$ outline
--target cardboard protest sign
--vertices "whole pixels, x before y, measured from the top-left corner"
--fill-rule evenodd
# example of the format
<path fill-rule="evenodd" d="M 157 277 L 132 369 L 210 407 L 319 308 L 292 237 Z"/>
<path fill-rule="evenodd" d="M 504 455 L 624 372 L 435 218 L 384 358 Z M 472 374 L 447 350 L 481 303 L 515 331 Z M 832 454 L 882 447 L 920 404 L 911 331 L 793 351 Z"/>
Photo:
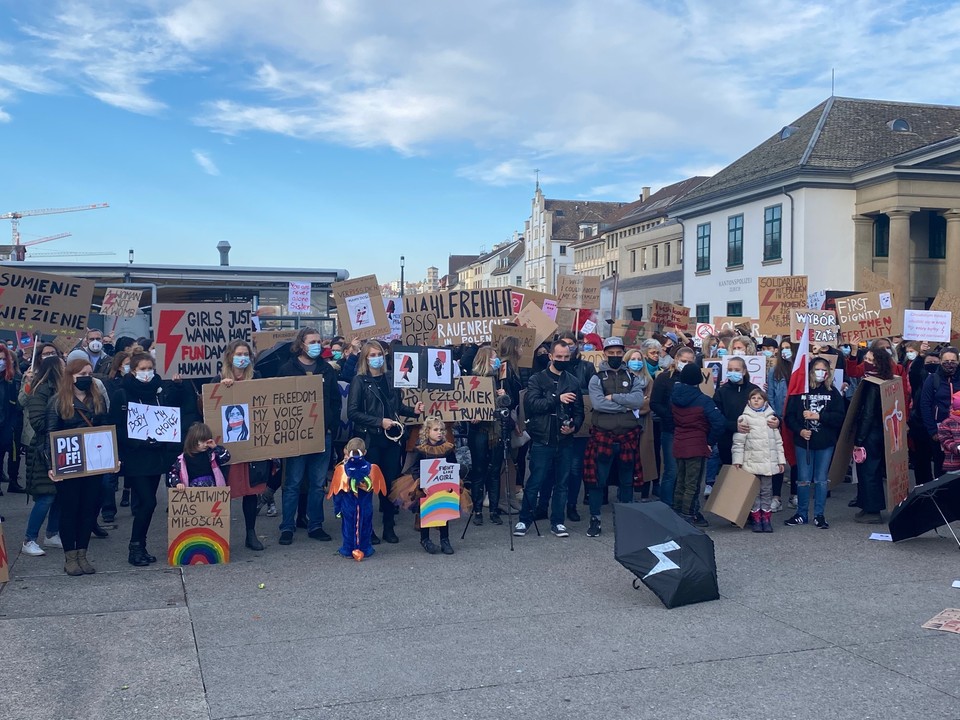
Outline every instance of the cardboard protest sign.
<path fill-rule="evenodd" d="M 738 334 L 744 335 L 748 335 L 755 338 L 761 336 L 760 327 L 760 321 L 756 319 L 740 317 L 726 316 L 716 316 L 713 320 L 715 335 L 719 334 L 722 330 L 730 330 Z"/>
<path fill-rule="evenodd" d="M 181 435 L 181 411 L 179 407 L 158 406 L 129 402 L 127 416 L 127 437 L 145 441 L 152 439 L 158 442 L 181 443 L 183 439 Z"/>
<path fill-rule="evenodd" d="M 64 357 L 69 354 L 72 350 L 78 346 L 84 337 L 84 333 L 77 335 L 61 335 L 57 336 L 53 339 L 52 343 Z"/>
<path fill-rule="evenodd" d="M 838 344 L 839 327 L 835 312 L 831 310 L 813 310 L 794 308 L 790 312 L 790 340 L 795 343 L 800 341 L 806 323 L 809 327 L 808 337 L 811 343 L 815 342 L 834 346 Z"/>
<path fill-rule="evenodd" d="M 902 334 L 902 325 L 893 306 L 892 294 L 888 292 L 876 293 L 875 292 L 848 296 L 835 299 L 835 307 L 844 343 L 854 344 L 863 341 L 868 343 L 874 339 Z"/>
<path fill-rule="evenodd" d="M 859 383 L 848 407 L 843 425 L 840 431 L 828 475 L 831 487 L 841 484 L 851 461 L 857 427 L 864 400 L 864 395 L 869 384 L 881 385 L 881 399 L 884 395 L 883 388 L 884 384 L 899 385 L 899 396 L 896 390 L 888 390 L 887 408 L 884 412 L 884 416 L 897 405 L 896 401 L 899 397 L 899 409 L 904 409 L 902 381 L 898 376 L 891 381 L 867 376 Z M 891 419 L 889 434 L 885 422 L 884 433 L 885 448 L 887 463 L 887 471 L 894 479 L 894 486 L 902 486 L 902 470 L 906 470 L 906 417 Z M 904 433 L 899 442 L 903 450 L 903 467 L 899 467 L 900 455 L 892 453 L 896 434 L 893 424 L 894 419 L 903 424 L 900 430 Z M 889 504 L 890 509 L 895 505 Z"/>
<path fill-rule="evenodd" d="M 951 312 L 951 334 L 952 338 L 960 337 L 960 296 L 952 294 L 941 288 L 930 307 L 931 311 L 947 311 Z"/>
<path fill-rule="evenodd" d="M 910 490 L 910 481 L 907 440 L 907 417 L 903 383 L 900 377 L 894 375 L 894 379 L 880 382 L 886 473 L 886 487 L 887 507 L 891 510 L 906 498 Z"/>
<path fill-rule="evenodd" d="M 336 303 L 340 334 L 350 338 L 358 337 L 361 341 L 389 334 L 391 330 L 380 291 L 380 287 L 375 275 L 369 275 L 331 284 L 331 291 Z"/>
<path fill-rule="evenodd" d="M 420 487 L 425 493 L 420 500 L 420 528 L 440 527 L 452 520 L 458 519 L 460 515 L 460 465 L 437 459 L 420 461 Z"/>
<path fill-rule="evenodd" d="M 600 297 L 600 277 L 595 275 L 572 275 L 560 274 L 557 279 L 557 293 L 558 307 L 573 309 L 599 309 Z"/>
<path fill-rule="evenodd" d="M 492 327 L 513 316 L 511 292 L 509 288 L 491 288 L 472 290 L 453 290 L 426 294 L 410 295 L 403 297 L 403 329 L 401 341 L 405 345 L 430 345 L 439 346 L 490 342 L 492 335 Z"/>
<path fill-rule="evenodd" d="M 758 294 L 760 330 L 769 335 L 786 334 L 790 332 L 790 308 L 806 309 L 808 300 L 807 276 L 772 276 L 758 278 Z"/>
<path fill-rule="evenodd" d="M 269 330 L 252 332 L 251 336 L 254 353 L 257 354 L 270 349 L 283 342 L 294 340 L 298 332 L 295 328 L 288 330 Z"/>
<path fill-rule="evenodd" d="M 487 376 L 454 377 L 453 390 L 424 390 L 408 389 L 402 390 L 403 404 L 413 408 L 421 400 L 424 405 L 424 414 L 416 418 L 401 418 L 405 425 L 422 425 L 424 416 L 437 415 L 446 423 L 477 420 L 482 421 L 490 421 L 494 420 L 495 398 L 493 377 Z"/>
<path fill-rule="evenodd" d="M 650 322 L 659 332 L 678 329 L 686 332 L 689 322 L 690 309 L 684 306 L 658 300 L 653 300 Z"/>
<path fill-rule="evenodd" d="M 2 522 L 0 522 L 0 583 L 5 583 L 9 581 L 9 558 L 5 542 Z"/>
<path fill-rule="evenodd" d="M 35 272 L 21 267 L 21 262 L 11 265 L 5 265 L 0 272 L 0 328 L 36 333 L 43 333 L 75 337 L 84 333 L 88 325 L 88 319 L 95 285 L 95 281 L 59 275 Z"/>
<path fill-rule="evenodd" d="M 907 309 L 904 312 L 903 340 L 926 340 L 932 342 L 949 342 L 951 337 L 952 315 L 951 311 L 927 311 Z"/>
<path fill-rule="evenodd" d="M 611 332 L 613 336 L 617 336 L 622 338 L 626 347 L 637 346 L 653 332 L 648 323 L 640 321 L 626 321 L 620 320 L 614 323 Z"/>
<path fill-rule="evenodd" d="M 324 403 L 323 399 L 324 381 L 321 375 L 296 376 L 238 382 L 228 387 L 220 383 L 203 385 L 203 411 L 205 423 L 212 428 L 217 441 L 229 449 L 233 463 L 297 456 L 323 452 L 325 448 Z"/>
<path fill-rule="evenodd" d="M 747 367 L 749 376 L 748 380 L 762 389 L 766 390 L 767 371 L 765 355 L 748 355 L 740 356 L 726 355 L 721 360 L 721 380 L 725 383 L 728 370 L 729 361 L 737 359 L 743 360 Z"/>
<path fill-rule="evenodd" d="M 559 308 L 555 320 L 559 331 L 573 330 L 578 317 L 577 310 L 565 308 Z"/>
<path fill-rule="evenodd" d="M 697 323 L 695 334 L 696 339 L 699 339 L 701 342 L 711 336 L 716 335 L 716 329 L 714 325 L 709 323 Z"/>
<path fill-rule="evenodd" d="M 167 562 L 171 566 L 227 564 L 230 559 L 230 487 L 218 487 L 194 488 L 188 487 L 182 490 L 168 489 L 168 541 Z"/>
<path fill-rule="evenodd" d="M 55 481 L 60 481 L 100 474 L 117 472 L 119 468 L 119 459 L 115 426 L 94 426 L 54 432 L 49 434 L 49 444 L 52 469 Z"/>
<path fill-rule="evenodd" d="M 100 311 L 101 316 L 124 317 L 134 317 L 137 313 L 144 289 L 136 288 L 124 288 L 107 288 Z"/>
<path fill-rule="evenodd" d="M 595 369 L 599 371 L 600 364 L 606 361 L 606 357 L 603 351 L 599 350 L 594 350 L 592 351 L 582 351 L 578 354 L 580 359 L 591 363 L 594 365 Z"/>
<path fill-rule="evenodd" d="M 402 334 L 402 304 L 399 297 L 384 297 L 383 300 L 384 307 L 391 330 L 388 334 L 378 337 L 386 342 L 390 343 L 401 338 Z"/>
<path fill-rule="evenodd" d="M 888 292 L 892 293 L 894 304 L 898 300 L 906 298 L 906 294 L 903 288 L 897 286 L 888 278 L 878 274 L 863 266 L 859 266 L 856 270 L 855 286 L 859 293 L 875 293 Z"/>
<path fill-rule="evenodd" d="M 524 328 L 532 328 L 535 332 L 535 346 L 540 344 L 553 337 L 557 330 L 557 323 L 551 320 L 536 304 L 530 303 L 521 310 L 517 317 L 517 321 L 520 326 Z"/>
<path fill-rule="evenodd" d="M 703 506 L 703 511 L 708 512 L 730 521 L 743 528 L 759 492 L 760 482 L 757 476 L 733 465 L 724 465 L 719 472 L 713 490 Z"/>
<path fill-rule="evenodd" d="M 510 286 L 512 311 L 514 315 L 518 314 L 528 304 L 533 303 L 542 309 L 553 306 L 554 310 L 558 307 L 558 299 L 556 295 L 541 292 L 534 290 Z"/>
<path fill-rule="evenodd" d="M 920 626 L 923 628 L 955 633 L 960 633 L 960 609 L 954 608 L 947 608 Z M 953 587 L 957 587 L 956 582 Z"/>
<path fill-rule="evenodd" d="M 194 304 L 157 304 L 152 307 L 156 369 L 162 377 L 169 378 L 178 374 L 185 378 L 208 378 L 218 376 L 222 355 L 227 344 L 233 340 L 240 339 L 251 343 L 252 324 L 251 320 L 252 312 L 250 303 L 198 303 Z"/>
<path fill-rule="evenodd" d="M 519 341 L 520 353 L 519 368 L 533 368 L 534 353 L 539 343 L 536 342 L 537 336 L 537 329 L 513 325 L 495 325 L 492 330 L 492 346 L 499 351 L 502 342 L 505 338 L 514 337 Z"/>

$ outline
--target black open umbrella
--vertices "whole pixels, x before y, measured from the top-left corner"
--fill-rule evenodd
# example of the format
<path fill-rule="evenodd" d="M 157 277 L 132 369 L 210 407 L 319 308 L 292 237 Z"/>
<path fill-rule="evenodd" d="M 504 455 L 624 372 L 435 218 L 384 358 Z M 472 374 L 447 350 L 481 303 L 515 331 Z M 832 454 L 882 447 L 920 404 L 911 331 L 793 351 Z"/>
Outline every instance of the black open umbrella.
<path fill-rule="evenodd" d="M 889 521 L 890 534 L 894 542 L 916 537 L 946 524 L 959 546 L 960 540 L 949 524 L 960 519 L 960 472 L 952 472 L 944 475 L 931 482 L 915 487 L 901 503 L 892 511 Z"/>
<path fill-rule="evenodd" d="M 713 542 L 710 537 L 678 516 L 665 503 L 617 503 L 614 507 L 615 535 L 615 559 L 636 575 L 638 579 L 658 596 L 667 608 L 671 608 L 719 598 L 716 563 Z M 633 587 L 638 588 L 637 579 Z"/>
<path fill-rule="evenodd" d="M 256 369 L 263 378 L 268 378 L 277 377 L 280 366 L 286 363 L 291 357 L 290 348 L 292 341 L 289 340 L 280 342 L 271 348 L 258 353 L 255 364 Z"/>

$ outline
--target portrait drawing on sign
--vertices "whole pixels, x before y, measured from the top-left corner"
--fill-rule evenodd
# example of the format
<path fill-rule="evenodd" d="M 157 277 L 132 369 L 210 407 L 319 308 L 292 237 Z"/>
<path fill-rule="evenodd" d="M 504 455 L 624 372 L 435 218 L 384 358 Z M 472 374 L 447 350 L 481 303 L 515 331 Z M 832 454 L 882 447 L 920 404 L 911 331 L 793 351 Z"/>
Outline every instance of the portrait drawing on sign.
<path fill-rule="evenodd" d="M 420 385 L 420 363 L 421 357 L 417 348 L 396 348 L 393 355 L 394 381 L 394 387 L 402 389 L 417 389 Z"/>
<path fill-rule="evenodd" d="M 453 383 L 452 355 L 449 349 L 445 348 L 427 348 L 427 388 L 452 389 Z"/>
<path fill-rule="evenodd" d="M 222 410 L 222 438 L 224 443 L 231 443 L 247 441 L 249 438 L 249 428 L 248 424 L 249 410 L 247 404 L 226 405 Z"/>

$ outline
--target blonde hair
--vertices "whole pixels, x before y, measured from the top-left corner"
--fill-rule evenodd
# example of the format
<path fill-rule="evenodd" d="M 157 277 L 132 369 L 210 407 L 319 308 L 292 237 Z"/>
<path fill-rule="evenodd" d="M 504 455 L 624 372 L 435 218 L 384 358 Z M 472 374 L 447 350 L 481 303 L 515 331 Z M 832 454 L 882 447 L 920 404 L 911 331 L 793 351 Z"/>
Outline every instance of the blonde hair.
<path fill-rule="evenodd" d="M 225 348 L 222 360 L 221 375 L 221 379 L 234 379 L 233 357 L 239 347 L 246 347 L 249 353 L 250 363 L 242 370 L 243 375 L 242 380 L 251 380 L 254 376 L 254 372 L 253 349 L 251 344 L 240 338 L 229 343 Z"/>
<path fill-rule="evenodd" d="M 647 368 L 644 355 L 642 350 L 634 348 L 627 351 L 623 357 L 623 366 L 626 367 L 628 362 L 635 357 L 642 361 L 642 363 L 640 371 L 633 371 L 628 369 L 628 371 L 638 377 L 643 378 L 647 384 L 651 383 L 652 379 Z"/>
<path fill-rule="evenodd" d="M 486 376 L 492 372 L 491 362 L 496 353 L 492 346 L 484 346 L 479 349 L 475 356 L 471 371 L 474 376 Z"/>
<path fill-rule="evenodd" d="M 808 375 L 810 380 L 816 381 L 814 377 L 814 366 L 819 364 L 825 366 L 826 374 L 823 384 L 828 390 L 832 388 L 833 377 L 830 369 L 830 365 L 828 360 L 819 357 L 813 359 L 810 363 L 808 369 Z"/>
<path fill-rule="evenodd" d="M 348 441 L 344 449 L 344 458 L 350 458 L 352 452 L 357 451 L 362 455 L 365 455 L 367 450 L 364 440 L 355 436 Z"/>
<path fill-rule="evenodd" d="M 743 335 L 739 335 L 734 337 L 729 341 L 727 346 L 731 351 L 732 355 L 732 347 L 734 344 L 739 342 L 745 346 L 747 355 L 756 355 L 756 346 L 752 338 Z"/>
<path fill-rule="evenodd" d="M 379 350 L 384 356 L 386 355 L 381 344 L 374 340 L 368 340 L 363 344 L 359 353 L 357 368 L 357 375 L 371 375 L 368 357 L 372 350 Z M 386 373 L 386 362 L 381 370 Z"/>
<path fill-rule="evenodd" d="M 439 428 L 443 430 L 446 436 L 446 424 L 440 416 L 433 415 L 426 417 L 420 430 L 418 441 L 419 446 L 429 443 L 429 434 L 432 429 Z"/>

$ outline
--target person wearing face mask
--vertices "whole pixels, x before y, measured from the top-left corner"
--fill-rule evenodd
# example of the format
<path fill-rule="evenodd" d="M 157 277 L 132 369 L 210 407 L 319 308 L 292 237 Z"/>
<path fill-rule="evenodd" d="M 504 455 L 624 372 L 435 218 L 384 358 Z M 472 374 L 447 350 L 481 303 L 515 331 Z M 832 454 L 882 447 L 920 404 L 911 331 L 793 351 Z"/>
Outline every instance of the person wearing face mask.
<path fill-rule="evenodd" d="M 722 465 L 729 465 L 733 463 L 732 454 L 733 436 L 738 430 L 738 419 L 744 413 L 750 393 L 758 387 L 750 381 L 745 360 L 738 356 L 728 359 L 725 381 L 716 391 L 714 395 L 714 400 L 725 419 L 725 430 L 718 443 L 719 458 Z M 740 432 L 749 432 L 748 426 Z"/>
<path fill-rule="evenodd" d="M 359 338 L 355 337 L 347 344 L 341 337 L 338 342 L 332 343 L 331 348 L 334 362 L 339 365 L 338 377 L 340 381 L 350 383 L 356 374 L 359 358 L 359 354 L 362 344 Z M 340 347 L 341 357 L 337 357 L 337 347 Z"/>
<path fill-rule="evenodd" d="M 107 350 L 112 347 L 112 344 L 108 344 L 109 338 L 105 339 L 101 331 L 92 328 L 88 328 L 84 339 L 81 343 L 80 348 L 87 354 L 88 360 L 94 369 L 94 374 L 103 375 L 107 373 L 111 362 L 111 357 Z"/>
<path fill-rule="evenodd" d="M 65 558 L 64 571 L 71 576 L 95 573 L 95 569 L 86 557 L 102 493 L 102 480 L 99 474 L 77 478 L 70 478 L 56 483 L 57 500 L 60 510 L 60 538 Z M 94 383 L 92 366 L 86 359 L 77 359 L 68 363 L 60 379 L 56 394 L 50 399 L 46 413 L 46 433 L 109 425 L 107 399 L 100 386 Z M 49 448 L 45 455 L 49 478 L 54 480 Z"/>
<path fill-rule="evenodd" d="M 960 358 L 957 348 L 951 346 L 941 349 L 939 368 L 934 372 L 929 373 L 924 380 L 920 395 L 920 413 L 924 430 L 931 441 L 934 466 L 934 477 L 938 477 L 942 474 L 944 458 L 937 425 L 950 414 L 953 393 L 960 391 L 960 377 L 957 372 Z"/>
<path fill-rule="evenodd" d="M 641 433 L 640 412 L 646 404 L 645 389 L 650 380 L 634 374 L 623 365 L 624 351 L 623 340 L 619 337 L 609 337 L 604 342 L 605 361 L 600 365 L 599 372 L 590 380 L 589 391 L 592 405 L 591 426 L 584 464 L 584 484 L 588 491 L 590 515 L 589 537 L 598 537 L 601 532 L 600 512 L 603 489 L 611 484 L 615 464 L 617 469 L 618 502 L 632 503 L 634 494 L 633 484 Z"/>
<path fill-rule="evenodd" d="M 896 362 L 893 345 L 887 338 L 878 338 L 870 345 L 869 350 L 864 350 L 863 357 L 868 351 L 879 352 L 886 352 L 893 360 L 893 373 L 901 378 L 903 384 L 905 400 L 908 406 L 906 412 L 910 411 L 912 393 L 911 388 L 909 374 L 905 368 L 900 363 Z M 865 373 L 864 363 L 851 358 L 846 360 L 845 373 L 848 378 L 862 378 Z"/>
<path fill-rule="evenodd" d="M 857 462 L 857 505 L 863 508 L 854 516 L 857 523 L 880 524 L 882 520 L 881 513 L 884 507 L 884 490 L 885 456 L 882 404 L 880 387 L 873 382 L 866 382 L 860 391 L 862 398 L 856 424 L 854 447 L 854 457 Z M 868 351 L 864 358 L 865 377 L 873 377 L 883 380 L 893 379 L 893 357 L 887 353 Z"/>
<path fill-rule="evenodd" d="M 130 403 L 159 406 L 181 407 L 183 394 L 179 376 L 174 378 L 174 382 L 164 383 L 156 372 L 154 360 L 149 354 L 138 352 L 130 358 L 131 372 L 122 377 L 113 410 L 113 422 L 117 427 L 118 445 L 125 483 L 131 489 L 131 506 L 133 517 L 128 553 L 128 563 L 141 568 L 157 561 L 147 549 L 147 536 L 157 503 L 157 491 L 161 477 L 169 468 L 179 453 L 179 447 L 173 443 L 160 443 L 152 439 L 144 440 L 128 437 L 127 417 Z"/>
<path fill-rule="evenodd" d="M 735 336 L 729 343 L 730 355 L 739 356 L 756 355 L 756 347 L 752 339 L 746 336 Z"/>
<path fill-rule="evenodd" d="M 18 363 L 14 354 L 5 344 L 0 349 L 0 464 L 6 456 L 5 476 L 3 480 L 8 482 L 8 490 L 11 486 L 20 490 L 18 480 L 22 448 L 21 439 L 23 428 L 23 415 L 17 400 L 21 382 Z M 4 494 L 0 488 L 0 495 Z"/>
<path fill-rule="evenodd" d="M 323 381 L 325 448 L 324 452 L 292 457 L 285 460 L 285 476 L 282 493 L 282 505 L 279 543 L 286 546 L 292 543 L 296 527 L 296 519 L 301 493 L 301 487 L 305 482 L 307 489 L 307 505 L 308 537 L 321 541 L 331 541 L 331 536 L 323 529 L 324 513 L 324 496 L 323 489 L 332 455 L 332 429 L 339 426 L 342 402 L 338 382 L 338 374 L 322 356 L 323 351 L 321 335 L 317 329 L 310 327 L 300 329 L 290 349 L 291 359 L 278 370 L 279 377 L 301 377 L 311 375 L 320 375 Z"/>
<path fill-rule="evenodd" d="M 660 431 L 662 463 L 659 492 L 659 500 L 672 507 L 673 504 L 677 467 L 673 451 L 675 426 L 671 399 L 674 386 L 680 381 L 680 374 L 687 365 L 694 363 L 695 353 L 691 348 L 682 347 L 677 350 L 673 367 L 659 374 L 652 384 L 652 391 L 650 397 L 650 408 L 655 419 L 654 423 L 659 423 Z"/>
<path fill-rule="evenodd" d="M 768 403 L 783 426 L 786 409 L 789 382 L 793 369 L 793 347 L 789 340 L 784 339 L 781 343 L 772 368 L 768 371 L 767 381 Z M 797 504 L 797 473 L 795 452 L 792 444 L 784 443 L 785 455 L 790 468 L 790 496 L 788 502 L 789 507 L 795 508 Z M 781 499 L 784 473 L 776 473 L 772 479 L 772 489 L 771 512 L 780 512 L 784 506 Z"/>
<path fill-rule="evenodd" d="M 921 396 L 926 377 L 937 372 L 940 366 L 939 351 L 931 351 L 927 343 L 923 343 L 926 347 L 911 365 L 910 370 L 912 401 L 908 424 L 908 436 L 910 440 L 909 456 L 910 464 L 914 471 L 916 485 L 925 484 L 939 476 L 942 466 L 935 466 L 936 454 L 934 444 L 924 425 L 922 414 Z"/>
<path fill-rule="evenodd" d="M 353 436 L 363 439 L 367 449 L 366 459 L 381 469 L 386 483 L 388 494 L 401 469 L 401 463 L 403 428 L 400 417 L 418 418 L 423 412 L 423 403 L 418 401 L 414 407 L 403 405 L 401 391 L 389 384 L 386 373 L 386 359 L 381 345 L 375 341 L 368 341 L 362 346 L 359 356 L 357 374 L 351 383 L 348 401 L 348 417 L 353 426 Z M 392 544 L 400 542 L 395 530 L 396 506 L 386 497 L 380 499 L 383 541 Z M 380 538 L 374 532 L 371 544 L 380 544 Z"/>

